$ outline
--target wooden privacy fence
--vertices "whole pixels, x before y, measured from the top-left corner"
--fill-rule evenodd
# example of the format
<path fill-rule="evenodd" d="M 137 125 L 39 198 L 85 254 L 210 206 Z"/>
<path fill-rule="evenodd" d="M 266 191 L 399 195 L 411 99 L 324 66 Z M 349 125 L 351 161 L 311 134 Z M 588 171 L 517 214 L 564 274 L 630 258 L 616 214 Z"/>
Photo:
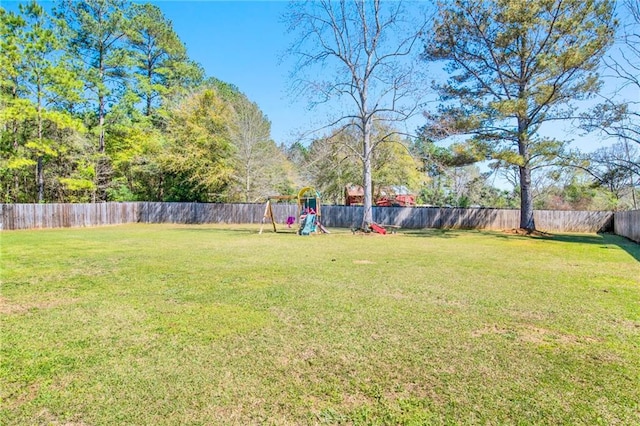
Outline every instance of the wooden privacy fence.
<path fill-rule="evenodd" d="M 0 204 L 0 230 L 9 230 L 41 228 L 82 227 L 120 224 L 138 222 L 141 203 L 95 203 L 93 204 Z"/>
<path fill-rule="evenodd" d="M 174 223 L 197 224 L 204 223 L 253 224 L 261 222 L 265 211 L 265 204 L 257 204 L 180 203 L 145 202 L 141 203 L 139 222 L 148 223 Z M 285 223 L 288 216 L 295 216 L 297 212 L 297 205 L 293 204 L 275 204 L 271 205 L 277 223 Z"/>
<path fill-rule="evenodd" d="M 620 235 L 640 243 L 640 210 L 636 210 L 634 211 L 630 211 L 616 212 L 614 215 L 614 232 L 618 235 Z"/>
<path fill-rule="evenodd" d="M 127 203 L 73 204 L 0 204 L 0 229 L 6 230 L 40 228 L 80 227 L 132 223 L 182 223 L 186 224 L 219 223 L 256 224 L 262 221 L 265 210 L 264 204 L 173 203 L 149 202 L 132 202 Z M 409 208 L 373 207 L 374 222 L 410 229 L 436 228 L 511 229 L 519 227 L 519 210 L 416 207 Z M 544 231 L 557 232 L 596 232 L 612 230 L 613 212 L 572 211 L 534 211 L 537 228 Z M 364 208 L 360 206 L 322 206 L 322 221 L 325 226 L 351 228 L 360 226 Z M 276 223 L 284 224 L 289 216 L 297 216 L 297 205 L 276 203 L 271 206 Z M 623 228 L 632 230 L 620 235 L 638 235 L 638 211 L 627 218 L 623 215 L 621 221 L 627 220 L 630 224 Z"/>
<path fill-rule="evenodd" d="M 520 210 L 514 210 L 479 208 L 459 208 L 407 207 L 403 208 L 385 207 L 373 207 L 373 221 L 383 225 L 393 225 L 408 229 L 441 228 L 486 229 L 501 230 L 519 228 Z M 582 211 L 534 211 L 534 218 L 537 228 L 542 231 L 565 232 L 602 232 L 612 229 L 612 212 Z M 363 214 L 363 207 L 331 206 L 324 206 L 322 211 L 323 225 L 331 227 L 359 227 Z"/>

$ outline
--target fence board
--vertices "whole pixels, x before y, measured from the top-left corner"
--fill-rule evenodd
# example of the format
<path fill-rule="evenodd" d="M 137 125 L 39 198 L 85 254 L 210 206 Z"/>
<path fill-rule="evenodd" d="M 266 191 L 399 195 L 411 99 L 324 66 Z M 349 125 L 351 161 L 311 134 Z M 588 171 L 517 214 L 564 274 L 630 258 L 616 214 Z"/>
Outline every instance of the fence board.
<path fill-rule="evenodd" d="M 9 230 L 43 228 L 82 227 L 131 223 L 138 222 L 140 203 L 112 203 L 90 204 L 57 204 L 3 204 L 0 209 L 0 229 Z"/>
<path fill-rule="evenodd" d="M 543 231 L 566 232 L 603 232 L 612 230 L 613 214 L 610 212 L 588 211 L 534 211 L 534 218 L 537 228 Z"/>
<path fill-rule="evenodd" d="M 640 210 L 631 211 L 617 212 L 614 215 L 614 231 L 616 234 L 621 235 L 634 241 L 640 243 Z"/>

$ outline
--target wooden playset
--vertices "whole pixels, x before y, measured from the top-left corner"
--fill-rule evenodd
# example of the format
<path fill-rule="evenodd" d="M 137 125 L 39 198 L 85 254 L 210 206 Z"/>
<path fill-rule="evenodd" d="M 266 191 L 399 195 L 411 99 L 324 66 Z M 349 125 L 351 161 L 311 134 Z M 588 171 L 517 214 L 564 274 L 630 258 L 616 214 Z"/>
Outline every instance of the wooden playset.
<path fill-rule="evenodd" d="M 288 201 L 296 199 L 297 203 L 297 217 L 288 216 L 286 223 L 289 228 L 297 222 L 298 224 L 297 235 L 309 235 L 317 233 L 330 233 L 321 223 L 321 198 L 319 192 L 312 187 L 305 187 L 300 190 L 296 196 L 272 196 L 267 199 L 259 233 L 262 234 L 265 222 L 269 220 L 272 224 L 274 232 L 278 232 L 275 217 L 273 212 L 272 203 L 275 201 Z"/>

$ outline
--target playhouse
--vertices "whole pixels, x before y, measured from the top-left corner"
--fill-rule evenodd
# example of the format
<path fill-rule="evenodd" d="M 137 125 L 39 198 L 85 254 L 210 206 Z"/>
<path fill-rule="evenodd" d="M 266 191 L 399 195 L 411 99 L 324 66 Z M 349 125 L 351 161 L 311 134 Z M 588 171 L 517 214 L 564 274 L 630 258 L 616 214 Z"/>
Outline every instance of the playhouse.
<path fill-rule="evenodd" d="M 374 201 L 376 206 L 381 207 L 408 207 L 416 205 L 416 195 L 410 192 L 406 186 L 382 186 L 378 188 L 374 194 Z M 345 203 L 347 206 L 356 205 L 362 205 L 364 201 L 364 191 L 362 186 L 350 183 L 345 186 Z"/>

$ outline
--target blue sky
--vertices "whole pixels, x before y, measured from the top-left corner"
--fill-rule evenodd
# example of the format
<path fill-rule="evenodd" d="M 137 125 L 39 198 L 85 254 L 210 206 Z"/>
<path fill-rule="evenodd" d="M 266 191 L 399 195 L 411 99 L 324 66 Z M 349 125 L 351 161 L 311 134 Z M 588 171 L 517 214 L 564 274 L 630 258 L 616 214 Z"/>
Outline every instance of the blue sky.
<path fill-rule="evenodd" d="M 187 47 L 190 57 L 203 66 L 208 76 L 212 76 L 235 85 L 260 107 L 272 122 L 272 137 L 279 144 L 293 141 L 298 130 L 302 129 L 311 116 L 306 110 L 306 104 L 303 100 L 297 101 L 287 97 L 286 91 L 292 66 L 290 62 L 279 63 L 289 43 L 286 32 L 286 25 L 280 20 L 287 7 L 287 1 L 161 1 L 155 2 L 172 22 L 175 30 Z"/>

